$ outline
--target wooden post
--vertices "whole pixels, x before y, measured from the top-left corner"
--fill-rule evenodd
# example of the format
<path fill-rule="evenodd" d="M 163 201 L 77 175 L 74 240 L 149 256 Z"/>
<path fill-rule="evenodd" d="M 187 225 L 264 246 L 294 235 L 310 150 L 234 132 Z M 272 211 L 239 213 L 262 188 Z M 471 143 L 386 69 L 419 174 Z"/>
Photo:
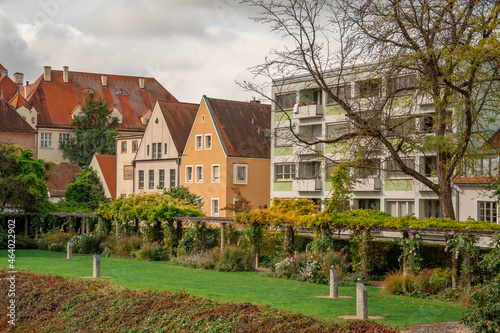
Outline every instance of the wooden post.
<path fill-rule="evenodd" d="M 135 234 L 138 235 L 139 235 L 139 221 L 137 218 L 134 220 L 135 224 Z"/>
<path fill-rule="evenodd" d="M 464 269 L 463 276 L 465 279 L 465 285 L 467 293 L 470 294 L 471 290 L 471 273 L 470 271 L 471 267 L 470 260 L 471 256 L 469 251 L 465 250 L 463 254 L 464 265 Z"/>
<path fill-rule="evenodd" d="M 457 289 L 458 287 L 458 258 L 459 254 L 458 251 L 451 251 L 452 257 L 452 287 L 453 289 Z"/>
<path fill-rule="evenodd" d="M 220 230 L 221 238 L 220 242 L 221 246 L 220 245 L 221 252 L 224 251 L 225 245 L 225 231 L 226 223 L 221 223 L 221 228 Z"/>
<path fill-rule="evenodd" d="M 178 248 L 181 240 L 183 236 L 183 222 L 179 220 L 177 220 L 176 223 L 177 241 L 176 247 Z"/>
<path fill-rule="evenodd" d="M 205 250 L 206 248 L 206 224 L 207 223 L 203 222 L 201 224 L 201 234 L 202 250 Z"/>
<path fill-rule="evenodd" d="M 227 233 L 228 235 L 228 240 L 227 242 L 228 246 L 232 245 L 231 242 L 232 226 L 230 223 L 227 227 L 228 227 Z"/>
<path fill-rule="evenodd" d="M 25 237 L 28 237 L 28 231 L 29 217 L 27 214 L 25 217 L 24 232 Z"/>

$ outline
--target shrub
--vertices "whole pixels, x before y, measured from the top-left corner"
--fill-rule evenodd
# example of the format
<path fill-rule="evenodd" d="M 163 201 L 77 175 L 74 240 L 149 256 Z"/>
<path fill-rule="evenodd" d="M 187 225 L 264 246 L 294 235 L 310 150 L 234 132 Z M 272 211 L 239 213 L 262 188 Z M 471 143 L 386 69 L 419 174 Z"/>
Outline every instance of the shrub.
<path fill-rule="evenodd" d="M 151 242 L 150 241 L 142 243 L 141 248 L 135 252 L 135 255 L 137 259 L 142 260 L 157 261 L 165 259 L 165 255 L 164 254 L 162 248 L 158 243 L 159 242 Z"/>
<path fill-rule="evenodd" d="M 289 257 L 288 257 L 276 263 L 275 268 L 275 273 L 277 277 L 279 277 L 290 278 L 292 274 L 296 274 L 296 269 L 294 259 Z"/>
<path fill-rule="evenodd" d="M 349 265 L 347 258 L 347 253 L 338 252 L 334 251 L 327 251 L 322 257 L 322 273 L 324 278 L 329 279 L 330 274 L 330 270 L 333 265 L 337 273 L 340 281 L 348 273 Z"/>
<path fill-rule="evenodd" d="M 385 284 L 384 290 L 390 294 L 410 293 L 415 292 L 417 284 L 417 280 L 416 276 L 410 273 L 405 274 L 401 271 L 395 271 L 389 273 L 386 275 Z"/>
<path fill-rule="evenodd" d="M 67 233 L 56 230 L 52 232 L 45 234 L 39 239 L 39 248 L 43 250 L 47 250 L 55 252 L 62 252 L 66 251 L 67 242 L 71 239 L 71 235 Z"/>
<path fill-rule="evenodd" d="M 79 236 L 73 236 L 70 241 L 72 244 L 74 252 L 88 254 L 95 254 L 102 253 L 103 249 L 101 244 L 105 238 L 101 236 L 84 235 Z"/>
<path fill-rule="evenodd" d="M 235 246 L 229 246 L 221 253 L 219 262 L 216 264 L 214 269 L 218 271 L 244 271 L 253 270 L 251 263 L 251 256 L 245 250 Z"/>
<path fill-rule="evenodd" d="M 22 236 L 24 235 L 16 234 L 15 239 L 16 249 L 35 249 L 39 247 L 38 243 L 34 240 L 28 237 Z M 0 250 L 5 249 L 7 249 L 8 245 L 8 234 L 4 232 L 0 234 Z"/>
<path fill-rule="evenodd" d="M 103 245 L 104 245 L 105 252 L 113 255 L 129 257 L 133 256 L 134 252 L 139 251 L 143 242 L 144 244 L 144 240 L 142 237 L 133 235 L 135 236 L 127 236 L 119 238 L 109 237 Z"/>

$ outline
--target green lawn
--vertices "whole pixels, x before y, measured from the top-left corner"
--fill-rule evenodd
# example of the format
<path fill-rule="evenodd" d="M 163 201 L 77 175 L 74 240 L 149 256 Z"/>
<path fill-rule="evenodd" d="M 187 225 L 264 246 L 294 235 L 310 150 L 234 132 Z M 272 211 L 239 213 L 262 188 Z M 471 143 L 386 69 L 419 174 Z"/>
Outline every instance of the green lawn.
<path fill-rule="evenodd" d="M 256 272 L 243 272 L 225 273 L 170 265 L 166 262 L 153 262 L 125 259 L 101 257 L 101 276 L 110 276 L 107 280 L 124 287 L 132 289 L 169 290 L 183 290 L 193 295 L 237 302 L 248 302 L 258 304 L 268 304 L 284 310 L 310 315 L 323 319 L 339 320 L 340 315 L 354 315 L 356 310 L 355 297 L 348 299 L 327 299 L 313 297 L 319 295 L 329 295 L 329 286 L 265 277 Z M 464 307 L 451 303 L 419 299 L 407 297 L 386 295 L 380 292 L 380 288 L 368 287 L 368 310 L 370 316 L 381 316 L 386 319 L 377 321 L 400 327 L 433 322 L 456 321 L 460 319 Z M 92 255 L 73 254 L 73 260 L 65 260 L 66 254 L 35 250 L 16 250 L 15 270 L 28 270 L 33 272 L 75 277 L 92 276 Z M 355 296 L 355 287 L 339 287 L 339 295 Z M 0 268 L 8 269 L 7 251 L 3 249 L 0 253 Z"/>

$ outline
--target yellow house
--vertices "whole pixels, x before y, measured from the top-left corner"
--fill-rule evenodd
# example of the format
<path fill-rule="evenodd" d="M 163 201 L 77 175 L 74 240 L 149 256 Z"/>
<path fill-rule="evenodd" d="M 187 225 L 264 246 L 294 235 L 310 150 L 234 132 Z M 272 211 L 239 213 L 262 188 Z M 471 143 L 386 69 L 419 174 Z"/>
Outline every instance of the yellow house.
<path fill-rule="evenodd" d="M 270 194 L 270 151 L 268 139 L 270 124 L 270 105 L 265 105 L 258 102 L 240 102 L 209 98 L 203 96 L 183 153 L 181 164 L 182 174 L 181 181 L 182 185 L 188 187 L 190 191 L 201 196 L 204 204 L 204 212 L 209 216 L 232 216 L 231 212 L 220 209 L 231 203 L 235 203 L 235 195 L 232 188 L 239 188 L 243 196 L 249 200 L 254 208 L 262 207 L 269 204 Z"/>

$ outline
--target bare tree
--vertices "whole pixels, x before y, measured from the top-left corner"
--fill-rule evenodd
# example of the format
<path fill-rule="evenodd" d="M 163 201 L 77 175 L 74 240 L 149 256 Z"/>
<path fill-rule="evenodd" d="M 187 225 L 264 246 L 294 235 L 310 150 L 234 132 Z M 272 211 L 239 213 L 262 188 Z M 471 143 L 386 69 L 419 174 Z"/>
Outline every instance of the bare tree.
<path fill-rule="evenodd" d="M 452 181 L 468 158 L 472 160 L 478 157 L 486 141 L 498 128 L 498 86 L 500 58 L 499 25 L 500 2 L 490 0 L 275 0 L 242 0 L 246 5 L 258 7 L 261 11 L 255 21 L 271 25 L 272 30 L 293 41 L 294 48 L 281 47 L 273 50 L 263 64 L 252 68 L 253 74 L 270 76 L 276 93 L 282 87 L 289 87 L 301 77 L 303 82 L 308 80 L 346 115 L 345 129 L 336 128 L 322 138 L 312 137 L 306 138 L 297 131 L 290 116 L 288 126 L 295 140 L 305 144 L 349 142 L 349 158 L 360 161 L 359 168 L 381 167 L 365 162 L 376 155 L 389 161 L 384 168 L 401 172 L 421 182 L 438 195 L 442 217 L 455 218 L 452 200 Z M 414 166 L 410 159 L 417 154 L 433 157 L 433 172 L 437 177 L 431 179 L 425 171 Z M 282 101 L 275 98 L 276 109 L 282 109 Z M 252 84 L 246 83 L 247 88 L 258 90 Z"/>

